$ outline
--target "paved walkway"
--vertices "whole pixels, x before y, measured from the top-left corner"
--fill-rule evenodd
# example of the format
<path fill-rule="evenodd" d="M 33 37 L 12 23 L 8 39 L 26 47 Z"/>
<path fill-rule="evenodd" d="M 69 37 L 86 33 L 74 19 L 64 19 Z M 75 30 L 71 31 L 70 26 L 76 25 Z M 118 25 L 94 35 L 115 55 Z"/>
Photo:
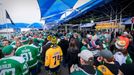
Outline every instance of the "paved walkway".
<path fill-rule="evenodd" d="M 69 75 L 68 68 L 66 67 L 61 66 L 60 68 L 60 72 L 56 75 Z M 41 72 L 37 75 L 48 75 L 48 74 L 45 70 L 43 66 L 41 69 Z"/>

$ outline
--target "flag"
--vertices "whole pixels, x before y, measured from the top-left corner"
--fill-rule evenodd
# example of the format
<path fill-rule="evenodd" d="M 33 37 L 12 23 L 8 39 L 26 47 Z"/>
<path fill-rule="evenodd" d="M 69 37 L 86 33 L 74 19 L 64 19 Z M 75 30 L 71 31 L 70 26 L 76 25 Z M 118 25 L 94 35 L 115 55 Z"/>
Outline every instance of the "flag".
<path fill-rule="evenodd" d="M 6 11 L 6 19 L 7 17 L 14 26 L 15 24 L 12 20 L 10 16 L 7 11 L 8 10 L 4 10 Z"/>

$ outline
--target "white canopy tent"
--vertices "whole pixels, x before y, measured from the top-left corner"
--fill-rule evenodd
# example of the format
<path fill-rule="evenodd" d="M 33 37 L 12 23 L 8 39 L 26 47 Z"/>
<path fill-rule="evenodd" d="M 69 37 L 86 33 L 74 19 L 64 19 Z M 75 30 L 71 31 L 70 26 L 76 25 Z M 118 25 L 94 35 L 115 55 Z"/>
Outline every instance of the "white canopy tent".
<path fill-rule="evenodd" d="M 12 22 L 19 23 L 27 23 L 40 22 L 40 10 L 38 4 L 39 3 L 35 0 L 0 0 L 0 18 L 1 16 L 0 21 L 0 23 L 5 22 L 7 23 L 6 14 L 5 10 L 6 11 L 7 11 L 10 16 L 10 18 L 14 21 Z"/>

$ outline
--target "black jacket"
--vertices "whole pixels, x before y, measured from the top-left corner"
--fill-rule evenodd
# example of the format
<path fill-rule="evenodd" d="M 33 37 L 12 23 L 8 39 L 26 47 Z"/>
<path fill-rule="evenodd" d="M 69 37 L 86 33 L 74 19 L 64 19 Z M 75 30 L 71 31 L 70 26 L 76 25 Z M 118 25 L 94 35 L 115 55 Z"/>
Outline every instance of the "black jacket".
<path fill-rule="evenodd" d="M 63 59 L 66 63 L 67 61 L 67 57 L 66 59 L 67 55 L 67 51 L 69 44 L 70 43 L 66 40 L 62 39 L 59 43 L 58 45 L 61 47 L 63 54 Z"/>
<path fill-rule="evenodd" d="M 0 50 L 0 59 L 4 57 L 3 52 L 2 54 L 2 50 Z"/>
<path fill-rule="evenodd" d="M 68 48 L 67 52 L 68 50 L 67 55 L 68 64 L 69 68 L 73 65 L 71 64 L 79 64 L 79 62 L 77 61 L 79 61 L 78 57 L 79 49 L 77 48 L 78 49 Z"/>
<path fill-rule="evenodd" d="M 83 69 L 83 70 L 89 74 L 93 75 L 97 72 L 96 71 L 93 66 L 87 65 L 80 65 L 79 67 Z"/>

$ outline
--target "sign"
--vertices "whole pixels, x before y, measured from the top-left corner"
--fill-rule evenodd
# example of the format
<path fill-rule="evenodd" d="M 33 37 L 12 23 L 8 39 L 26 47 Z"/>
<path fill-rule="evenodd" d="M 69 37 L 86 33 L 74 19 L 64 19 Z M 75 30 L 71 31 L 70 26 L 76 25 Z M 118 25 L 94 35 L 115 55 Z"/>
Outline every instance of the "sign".
<path fill-rule="evenodd" d="M 109 29 L 114 28 L 118 28 L 119 25 L 114 23 L 115 22 L 112 22 L 108 23 L 110 22 L 107 23 L 103 22 L 105 23 L 100 23 L 96 24 L 96 27 L 94 28 L 99 29 Z"/>

